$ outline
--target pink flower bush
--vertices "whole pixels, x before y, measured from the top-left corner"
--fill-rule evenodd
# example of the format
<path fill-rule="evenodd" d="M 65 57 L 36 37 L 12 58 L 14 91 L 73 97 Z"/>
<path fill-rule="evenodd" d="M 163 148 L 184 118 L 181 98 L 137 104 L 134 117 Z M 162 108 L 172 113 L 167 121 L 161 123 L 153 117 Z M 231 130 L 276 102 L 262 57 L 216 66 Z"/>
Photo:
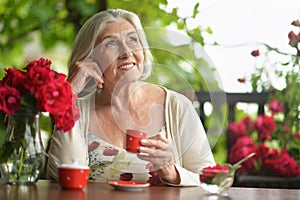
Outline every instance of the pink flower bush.
<path fill-rule="evenodd" d="M 248 136 L 244 136 L 240 137 L 232 147 L 229 156 L 229 162 L 230 164 L 234 164 L 243 158 L 252 153 L 256 152 L 256 146 L 252 138 L 247 135 Z M 253 157 L 243 163 L 241 167 L 236 171 L 242 172 L 246 172 L 254 170 L 254 168 Z"/>
<path fill-rule="evenodd" d="M 258 118 L 254 124 L 254 127 L 255 129 L 258 133 L 258 138 L 263 141 L 266 140 L 271 140 L 271 134 L 275 129 L 276 124 L 275 123 L 273 117 L 272 117 L 265 115 L 261 115 L 263 116 L 258 116 Z"/>
<path fill-rule="evenodd" d="M 255 64 L 256 66 L 255 70 L 249 77 L 239 78 L 238 83 L 251 83 L 251 92 L 255 93 L 268 93 L 267 109 L 264 115 L 257 116 L 255 120 L 246 115 L 241 121 L 229 124 L 227 131 L 228 135 L 228 143 L 231 148 L 229 150 L 229 162 L 233 164 L 238 160 L 255 151 L 256 155 L 243 164 L 243 165 L 238 171 L 240 172 L 267 175 L 284 176 L 288 177 L 300 175 L 299 162 L 300 164 L 300 95 L 298 94 L 300 90 L 300 81 L 299 77 L 300 67 L 300 21 L 295 19 L 291 24 L 295 30 L 291 30 L 287 35 L 288 43 L 295 53 L 287 53 L 263 43 L 261 43 L 263 49 L 256 49 L 251 52 L 251 56 L 256 60 Z M 278 54 L 281 59 L 279 62 L 274 54 Z M 280 87 L 274 82 L 279 82 L 283 83 Z"/>
<path fill-rule="evenodd" d="M 239 122 L 230 124 L 228 130 L 229 139 L 233 145 L 232 146 L 229 153 L 229 163 L 233 164 L 240 160 L 246 156 L 252 153 L 256 153 L 256 155 L 243 163 L 241 168 L 236 171 L 240 172 L 267 175 L 283 176 L 288 177 L 296 176 L 300 175 L 300 165 L 296 161 L 290 154 L 288 150 L 285 146 L 296 145 L 300 143 L 300 138 L 296 141 L 291 139 L 289 145 L 282 145 L 282 147 L 278 149 L 276 148 L 271 148 L 267 146 L 268 142 L 273 139 L 276 140 L 276 132 L 274 132 L 276 125 L 272 117 L 264 115 L 263 116 L 259 116 L 257 120 L 253 122 L 252 128 L 246 125 L 246 122 L 250 121 L 248 116 L 243 120 Z M 242 129 L 242 134 L 236 133 L 241 130 L 240 127 L 248 127 L 248 129 Z M 285 136 L 290 137 L 284 133 L 281 133 L 281 136 Z M 272 138 L 273 134 L 275 136 Z M 299 134 L 295 134 L 297 136 Z"/>

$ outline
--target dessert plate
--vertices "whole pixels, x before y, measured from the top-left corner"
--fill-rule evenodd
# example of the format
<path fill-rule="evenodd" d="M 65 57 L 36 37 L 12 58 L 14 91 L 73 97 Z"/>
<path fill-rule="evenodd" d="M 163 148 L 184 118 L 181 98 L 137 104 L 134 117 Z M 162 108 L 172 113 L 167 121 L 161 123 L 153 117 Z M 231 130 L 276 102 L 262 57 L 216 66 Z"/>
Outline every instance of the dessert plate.
<path fill-rule="evenodd" d="M 108 181 L 108 185 L 109 184 L 114 187 L 114 188 L 118 190 L 133 191 L 140 191 L 144 189 L 146 187 L 150 186 L 150 184 L 146 182 L 126 181 Z"/>

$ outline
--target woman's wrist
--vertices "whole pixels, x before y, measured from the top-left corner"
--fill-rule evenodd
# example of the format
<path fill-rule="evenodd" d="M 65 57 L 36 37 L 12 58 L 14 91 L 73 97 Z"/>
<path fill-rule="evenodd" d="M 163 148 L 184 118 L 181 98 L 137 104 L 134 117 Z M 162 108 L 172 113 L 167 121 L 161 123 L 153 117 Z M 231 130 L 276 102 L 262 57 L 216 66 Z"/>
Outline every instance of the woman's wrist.
<path fill-rule="evenodd" d="M 172 184 L 176 184 L 176 185 L 180 183 L 180 176 L 175 166 L 176 165 L 169 165 L 171 166 L 167 166 L 158 170 L 157 171 L 158 174 L 162 181 L 165 182 Z"/>

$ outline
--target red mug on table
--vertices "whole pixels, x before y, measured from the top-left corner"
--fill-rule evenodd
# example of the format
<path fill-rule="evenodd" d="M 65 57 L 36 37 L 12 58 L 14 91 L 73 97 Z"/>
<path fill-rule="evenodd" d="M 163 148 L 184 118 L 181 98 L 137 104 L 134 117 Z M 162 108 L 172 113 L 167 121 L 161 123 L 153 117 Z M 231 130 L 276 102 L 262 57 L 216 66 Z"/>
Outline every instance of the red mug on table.
<path fill-rule="evenodd" d="M 77 161 L 73 160 L 72 163 L 67 164 L 63 164 L 58 167 L 58 174 L 59 182 L 60 186 L 64 189 L 82 189 L 86 187 L 88 181 L 89 173 L 89 166 L 80 165 Z"/>
<path fill-rule="evenodd" d="M 126 150 L 130 152 L 137 153 L 139 152 L 139 148 L 141 145 L 140 143 L 141 139 L 146 138 L 147 136 L 147 134 L 141 131 L 137 130 L 126 130 Z"/>

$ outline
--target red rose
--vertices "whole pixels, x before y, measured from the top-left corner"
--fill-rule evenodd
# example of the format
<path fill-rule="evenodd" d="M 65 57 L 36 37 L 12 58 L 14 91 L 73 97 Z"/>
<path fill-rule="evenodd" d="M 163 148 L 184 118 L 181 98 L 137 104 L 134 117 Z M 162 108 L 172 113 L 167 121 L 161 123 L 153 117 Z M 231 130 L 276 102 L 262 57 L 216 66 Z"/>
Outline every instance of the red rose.
<path fill-rule="evenodd" d="M 287 123 L 283 122 L 283 125 L 285 129 L 285 134 L 288 135 L 289 135 L 291 131 Z"/>
<path fill-rule="evenodd" d="M 254 152 L 256 152 L 256 148 L 255 144 L 252 139 L 248 136 L 244 136 L 240 138 L 239 138 L 230 150 L 229 155 L 229 162 L 230 164 L 234 164 L 248 155 Z M 244 162 L 241 167 L 236 171 L 242 172 L 246 172 L 251 171 L 254 169 L 253 158 L 252 156 L 251 158 Z"/>
<path fill-rule="evenodd" d="M 253 131 L 253 120 L 248 116 L 247 115 L 244 119 L 237 123 L 230 123 L 227 130 L 228 131 L 229 139 L 231 143 L 235 143 L 237 139 L 243 136 L 245 136 L 249 134 L 249 132 Z"/>
<path fill-rule="evenodd" d="M 273 117 L 271 117 L 266 115 L 258 116 L 257 120 L 254 124 L 255 129 L 258 131 L 258 136 L 261 141 L 270 140 L 271 138 L 270 134 L 275 130 L 276 125 L 274 121 Z"/>
<path fill-rule="evenodd" d="M 293 139 L 296 140 L 300 139 L 300 133 L 297 133 L 293 135 Z"/>
<path fill-rule="evenodd" d="M 280 156 L 280 155 L 277 149 L 270 149 L 268 153 L 266 158 L 264 159 L 266 160 L 270 159 L 274 159 L 274 160 L 279 158 Z"/>
<path fill-rule="evenodd" d="M 69 83 L 67 82 L 62 82 L 54 81 L 42 86 L 41 86 L 39 90 L 36 93 L 36 97 L 38 101 L 38 106 L 40 110 L 44 110 L 50 112 L 51 114 L 55 113 L 64 112 L 65 108 L 66 107 L 71 106 L 72 102 L 72 96 L 71 87 Z M 68 97 L 67 94 L 71 94 Z"/>
<path fill-rule="evenodd" d="M 269 108 L 275 115 L 275 113 L 284 112 L 284 105 L 283 107 L 282 103 L 278 102 L 276 99 L 272 99 L 269 103 Z"/>
<path fill-rule="evenodd" d="M 12 87 L 4 86 L 5 87 L 0 87 L 0 110 L 10 115 L 15 113 L 15 112 L 21 108 L 21 101 L 20 103 L 21 98 L 20 94 L 17 89 Z"/>
<path fill-rule="evenodd" d="M 243 78 L 238 78 L 237 81 L 241 83 L 245 83 L 247 81 Z"/>
<path fill-rule="evenodd" d="M 58 112 L 51 114 L 51 116 L 53 119 L 55 123 L 57 129 L 66 132 L 71 130 L 75 123 L 79 118 L 79 109 L 76 107 L 69 106 L 62 112 L 58 113 Z"/>
<path fill-rule="evenodd" d="M 237 139 L 241 138 L 240 137 L 248 135 L 247 130 L 246 132 L 246 127 L 244 123 L 230 123 L 228 127 L 228 132 L 229 138 L 231 143 L 235 143 Z"/>
<path fill-rule="evenodd" d="M 5 75 L 1 81 L 0 85 L 3 86 L 7 85 L 8 86 L 13 87 L 17 89 L 21 95 L 26 93 L 29 92 L 25 89 L 24 85 L 26 82 L 27 81 L 26 76 L 24 73 L 17 69 L 13 68 L 8 68 L 10 69 L 5 69 Z"/>
<path fill-rule="evenodd" d="M 260 54 L 259 50 L 253 50 L 251 53 L 252 56 L 256 57 L 260 55 Z"/>
<path fill-rule="evenodd" d="M 271 156 L 270 156 L 263 162 L 263 166 L 268 174 L 274 175 L 291 177 L 300 175 L 299 165 L 297 163 L 294 158 L 291 157 L 288 153 L 286 149 L 283 149 L 279 154 L 276 150 L 271 152 Z"/>
<path fill-rule="evenodd" d="M 262 160 L 264 160 L 268 157 L 270 150 L 270 148 L 266 146 L 264 146 L 266 145 L 262 143 L 257 147 L 256 156 L 256 157 Z"/>
<path fill-rule="evenodd" d="M 245 116 L 247 117 L 243 117 L 245 118 L 240 122 L 244 124 L 247 130 L 247 132 L 253 131 L 254 129 L 254 122 L 249 116 Z"/>
<path fill-rule="evenodd" d="M 49 112 L 51 116 L 55 123 L 57 130 L 70 131 L 71 129 L 79 118 L 79 109 L 75 106 L 75 102 L 78 96 L 73 96 L 70 83 L 64 80 L 64 76 L 57 74 L 56 80 L 42 86 L 40 88 L 36 93 L 36 98 L 38 101 L 38 105 L 39 110 L 43 110 Z"/>
<path fill-rule="evenodd" d="M 46 69 L 46 70 L 50 70 L 51 62 L 50 60 L 42 58 L 38 59 L 40 60 L 36 60 L 29 62 L 25 68 L 27 71 L 31 69 L 32 68 L 36 67 L 40 67 Z"/>
<path fill-rule="evenodd" d="M 300 40 L 300 34 L 298 35 L 296 34 L 292 31 L 290 31 L 288 35 L 289 41 L 289 45 L 296 48 L 297 47 Z"/>
<path fill-rule="evenodd" d="M 300 21 L 298 20 L 294 20 L 291 24 L 295 26 L 300 27 Z"/>
<path fill-rule="evenodd" d="M 40 88 L 42 86 L 52 81 L 53 74 L 54 72 L 41 67 L 35 66 L 36 67 L 32 67 L 27 71 L 27 75 L 28 81 L 25 87 L 33 93 L 37 92 Z"/>
<path fill-rule="evenodd" d="M 62 81 L 66 81 L 66 75 L 61 73 L 53 72 L 55 73 L 50 74 L 52 75 L 54 80 L 59 82 Z"/>
<path fill-rule="evenodd" d="M 42 110 L 49 112 L 56 125 L 57 129 L 61 130 L 68 131 L 74 126 L 75 121 L 79 119 L 79 109 L 75 106 L 75 102 L 77 97 L 72 95 L 70 83 L 61 79 L 61 81 L 54 81 L 40 87 L 40 88 L 36 93 L 37 105 L 40 111 Z"/>

